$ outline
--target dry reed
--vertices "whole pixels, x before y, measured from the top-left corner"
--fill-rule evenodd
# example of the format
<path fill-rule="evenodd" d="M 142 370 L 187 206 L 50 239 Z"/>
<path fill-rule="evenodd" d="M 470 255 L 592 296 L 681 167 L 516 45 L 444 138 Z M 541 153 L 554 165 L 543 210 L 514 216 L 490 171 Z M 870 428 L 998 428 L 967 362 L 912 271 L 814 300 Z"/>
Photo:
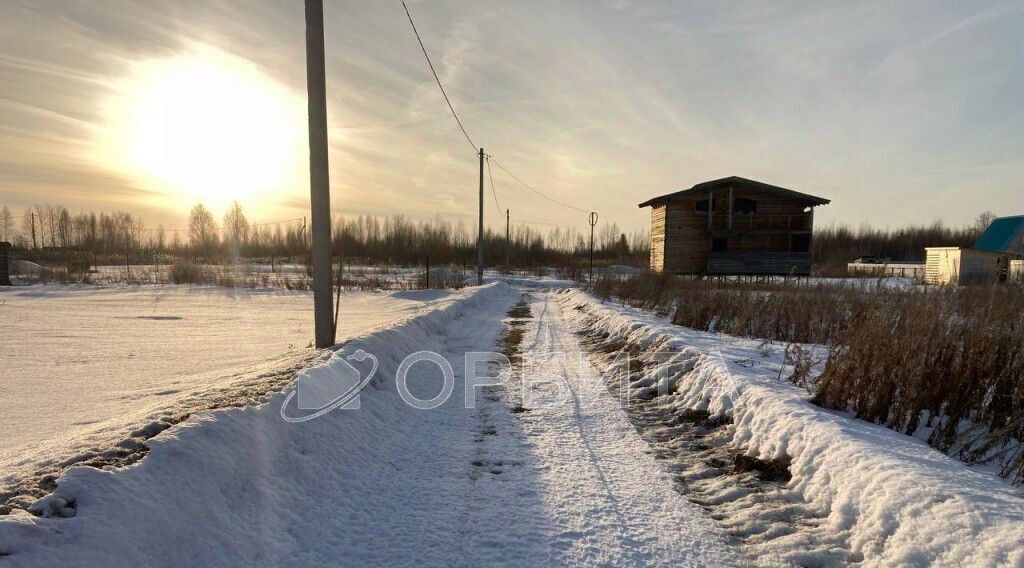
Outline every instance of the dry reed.
<path fill-rule="evenodd" d="M 798 283 L 776 284 L 681 279 L 654 275 L 642 275 L 622 280 L 605 279 L 595 284 L 595 293 L 639 307 L 670 313 L 673 323 L 702 330 L 794 343 L 818 343 L 828 346 L 828 356 L 821 374 L 809 383 L 805 372 L 798 381 L 814 393 L 812 400 L 821 406 L 848 411 L 860 418 L 927 439 L 930 444 L 969 463 L 998 463 L 1004 476 L 1024 482 L 1024 303 L 1024 288 L 1016 286 L 907 289 Z"/>

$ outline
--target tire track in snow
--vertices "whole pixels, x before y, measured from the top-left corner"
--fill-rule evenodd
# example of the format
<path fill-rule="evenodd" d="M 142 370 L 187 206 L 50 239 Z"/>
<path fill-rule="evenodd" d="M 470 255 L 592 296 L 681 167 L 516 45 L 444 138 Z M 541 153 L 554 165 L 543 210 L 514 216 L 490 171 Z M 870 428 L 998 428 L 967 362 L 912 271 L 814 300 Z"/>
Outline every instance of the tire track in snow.
<path fill-rule="evenodd" d="M 559 305 L 549 292 L 531 303 L 534 312 L 539 314 L 533 324 L 533 339 L 523 353 L 527 361 L 522 373 L 527 386 L 521 394 L 525 397 L 545 396 L 537 392 L 556 383 L 565 397 L 544 404 L 522 403 L 531 410 L 518 416 L 533 443 L 533 457 L 541 465 L 543 494 L 558 531 L 549 537 L 577 565 L 730 565 L 737 561 L 711 519 L 673 490 L 671 478 L 659 470 L 616 401 L 605 388 L 597 370 L 587 362 L 575 335 L 567 330 Z M 578 369 L 569 361 L 582 363 Z M 555 374 L 554 381 L 545 380 Z"/>

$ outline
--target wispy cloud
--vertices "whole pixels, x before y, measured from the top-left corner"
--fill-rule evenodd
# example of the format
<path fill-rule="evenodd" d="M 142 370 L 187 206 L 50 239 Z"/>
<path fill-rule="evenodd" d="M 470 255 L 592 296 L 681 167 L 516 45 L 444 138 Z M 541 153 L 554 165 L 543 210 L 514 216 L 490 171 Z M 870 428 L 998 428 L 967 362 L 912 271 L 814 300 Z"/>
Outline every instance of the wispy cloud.
<path fill-rule="evenodd" d="M 981 209 L 1016 213 L 1024 168 L 1014 150 L 1024 146 L 1023 67 L 1024 6 L 1019 2 L 933 4 L 922 0 L 818 4 L 783 2 L 764 3 L 589 1 L 462 2 L 439 0 L 410 4 L 440 74 L 474 138 L 524 178 L 562 201 L 585 203 L 626 228 L 644 227 L 648 218 L 635 204 L 647 197 L 722 175 L 744 175 L 828 196 L 834 203 L 821 212 L 826 221 L 897 223 L 937 218 L 966 223 Z M 69 0 L 14 0 L 0 4 L 0 85 L 0 201 L 16 208 L 37 202 L 64 201 L 77 207 L 133 206 L 170 225 L 180 224 L 190 203 L 174 203 L 158 188 L 89 160 L 105 117 L 102 102 L 139 61 L 181 54 L 199 42 L 247 60 L 283 88 L 301 97 L 305 86 L 301 3 L 279 0 L 145 2 Z M 340 0 L 327 3 L 328 83 L 334 205 L 342 212 L 473 218 L 477 166 L 434 85 L 399 4 Z M 501 204 L 538 223 L 584 223 L 495 173 Z M 309 189 L 300 174 L 269 204 L 288 216 L 300 215 Z M 488 203 L 488 222 L 502 220 Z M 878 207 L 895 199 L 909 207 Z"/>

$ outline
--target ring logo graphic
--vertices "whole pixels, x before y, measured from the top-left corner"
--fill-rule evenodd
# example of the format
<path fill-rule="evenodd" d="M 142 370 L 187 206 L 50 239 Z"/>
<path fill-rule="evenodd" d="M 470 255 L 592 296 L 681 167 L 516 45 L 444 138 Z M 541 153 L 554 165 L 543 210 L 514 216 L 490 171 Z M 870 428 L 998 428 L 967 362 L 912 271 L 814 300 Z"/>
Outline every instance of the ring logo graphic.
<path fill-rule="evenodd" d="M 315 373 L 308 373 L 300 376 L 296 383 L 296 390 L 289 393 L 283 402 L 280 411 L 282 419 L 291 423 L 298 423 L 312 420 L 337 408 L 352 409 L 359 409 L 359 394 L 363 387 L 372 379 L 378 368 L 377 357 L 359 348 L 352 354 L 323 366 L 317 368 Z M 297 399 L 296 405 L 299 410 L 316 411 L 308 415 L 296 416 L 289 416 L 286 411 L 287 405 L 293 398 Z M 365 377 L 348 361 L 362 362 L 369 359 L 371 367 Z"/>

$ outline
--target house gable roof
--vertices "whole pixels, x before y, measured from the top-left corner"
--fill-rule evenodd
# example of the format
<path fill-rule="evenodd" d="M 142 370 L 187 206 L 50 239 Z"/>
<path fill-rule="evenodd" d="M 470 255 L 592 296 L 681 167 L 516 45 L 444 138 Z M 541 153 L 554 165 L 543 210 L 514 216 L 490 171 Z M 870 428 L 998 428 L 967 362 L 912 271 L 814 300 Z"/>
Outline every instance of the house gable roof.
<path fill-rule="evenodd" d="M 738 187 L 761 190 L 767 193 L 805 203 L 810 206 L 824 205 L 830 203 L 830 200 L 781 187 L 736 176 L 723 178 L 699 183 L 690 188 L 675 192 L 655 197 L 639 204 L 640 208 L 659 205 L 677 196 L 686 196 L 700 193 L 707 190 L 732 185 Z"/>
<path fill-rule="evenodd" d="M 995 218 L 971 247 L 975 249 L 999 252 L 1018 252 L 1010 250 L 1017 241 L 1019 235 L 1024 229 L 1024 215 L 1019 216 L 1003 217 Z"/>

